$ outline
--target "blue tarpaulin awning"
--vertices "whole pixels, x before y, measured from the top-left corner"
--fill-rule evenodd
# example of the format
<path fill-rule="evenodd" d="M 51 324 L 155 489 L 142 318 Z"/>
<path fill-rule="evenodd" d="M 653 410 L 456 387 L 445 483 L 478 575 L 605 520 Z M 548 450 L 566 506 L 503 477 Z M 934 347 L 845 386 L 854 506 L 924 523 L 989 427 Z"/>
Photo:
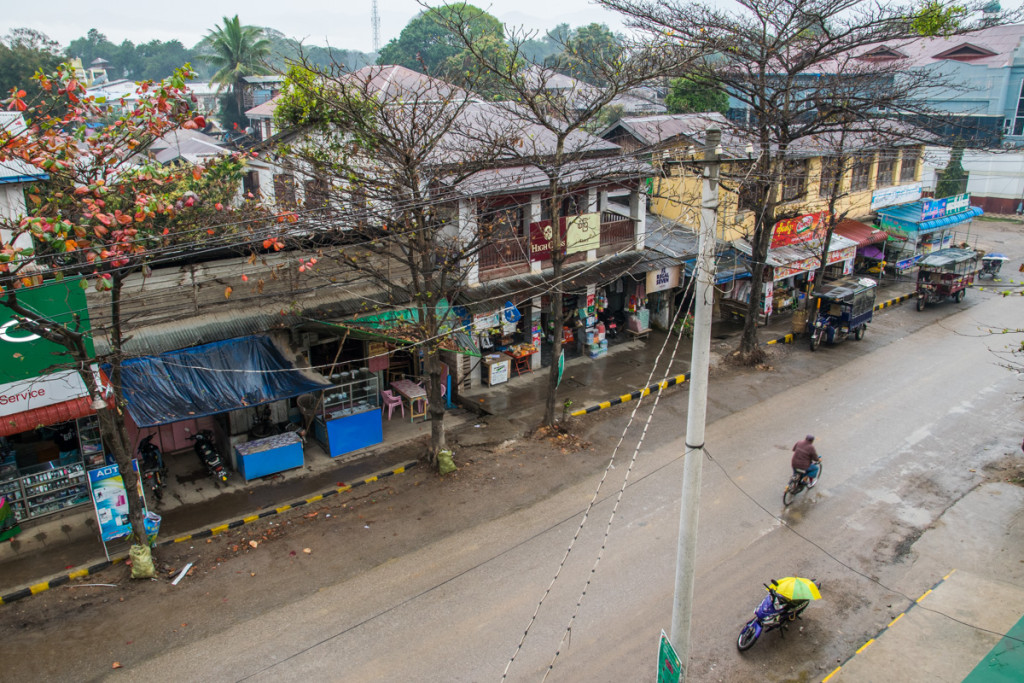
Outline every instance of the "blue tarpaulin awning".
<path fill-rule="evenodd" d="M 121 379 L 129 413 L 139 427 L 149 427 L 241 409 L 320 390 L 330 385 L 326 380 L 319 381 L 297 369 L 285 359 L 280 350 L 266 336 L 250 336 L 169 352 L 156 356 L 125 360 L 121 367 Z"/>
<path fill-rule="evenodd" d="M 877 212 L 883 228 L 888 229 L 894 229 L 904 232 L 910 232 L 927 233 L 947 226 L 965 222 L 984 213 L 981 207 L 970 206 L 962 212 L 922 221 L 921 216 L 921 201 L 916 203 L 883 208 Z"/>

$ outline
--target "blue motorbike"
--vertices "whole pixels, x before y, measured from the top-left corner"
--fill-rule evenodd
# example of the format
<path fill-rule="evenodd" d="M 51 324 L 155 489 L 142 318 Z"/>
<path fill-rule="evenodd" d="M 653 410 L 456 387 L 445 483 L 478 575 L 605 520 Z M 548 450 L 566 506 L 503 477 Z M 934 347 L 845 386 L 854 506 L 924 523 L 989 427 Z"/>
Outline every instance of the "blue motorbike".
<path fill-rule="evenodd" d="M 794 621 L 800 617 L 810 601 L 806 600 L 790 600 L 777 593 L 773 587 L 765 585 L 768 594 L 755 609 L 754 618 L 746 623 L 737 639 L 737 647 L 739 651 L 746 651 L 752 647 L 763 633 L 778 629 L 784 638 L 785 629 Z M 815 586 L 820 585 L 815 580 Z"/>

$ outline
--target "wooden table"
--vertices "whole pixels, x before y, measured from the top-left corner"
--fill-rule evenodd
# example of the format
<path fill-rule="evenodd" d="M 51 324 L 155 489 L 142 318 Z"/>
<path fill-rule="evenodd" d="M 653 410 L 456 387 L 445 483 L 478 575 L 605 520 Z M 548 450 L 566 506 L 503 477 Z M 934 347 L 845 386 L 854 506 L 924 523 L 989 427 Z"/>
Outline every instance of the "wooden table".
<path fill-rule="evenodd" d="M 427 394 L 425 389 L 411 380 L 404 379 L 391 382 L 390 385 L 396 392 L 408 402 L 410 409 L 410 422 L 414 421 L 415 417 L 426 417 L 427 401 Z"/>

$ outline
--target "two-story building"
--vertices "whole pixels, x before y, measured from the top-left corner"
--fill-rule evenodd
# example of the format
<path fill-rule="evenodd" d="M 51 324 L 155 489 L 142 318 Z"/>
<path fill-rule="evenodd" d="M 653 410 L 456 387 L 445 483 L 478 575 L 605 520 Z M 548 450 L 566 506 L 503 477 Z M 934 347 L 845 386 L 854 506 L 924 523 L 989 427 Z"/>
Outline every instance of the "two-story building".
<path fill-rule="evenodd" d="M 764 318 L 796 305 L 801 290 L 819 265 L 823 233 L 830 222 L 829 206 L 840 219 L 831 240 L 826 274 L 837 276 L 854 272 L 859 259 L 877 255 L 876 261 L 884 260 L 878 245 L 886 240 L 886 234 L 872 227 L 874 211 L 883 206 L 913 202 L 921 197 L 920 175 L 922 146 L 911 138 L 903 139 L 864 132 L 847 134 L 840 143 L 836 137 L 818 136 L 800 141 L 789 147 L 788 158 L 779 178 L 777 215 L 782 218 L 776 223 L 769 253 L 762 314 Z M 734 250 L 751 255 L 750 241 L 758 209 L 745 189 L 758 151 L 756 144 L 736 131 L 720 113 L 705 113 L 623 118 L 601 134 L 637 154 L 648 154 L 657 172 L 651 182 L 651 212 L 695 229 L 699 223 L 703 179 L 699 165 L 709 125 L 722 129 L 722 178 L 719 189 L 716 240 L 726 261 L 736 260 Z M 731 268 L 733 279 L 718 290 L 721 311 L 743 312 L 750 295 L 750 283 Z"/>

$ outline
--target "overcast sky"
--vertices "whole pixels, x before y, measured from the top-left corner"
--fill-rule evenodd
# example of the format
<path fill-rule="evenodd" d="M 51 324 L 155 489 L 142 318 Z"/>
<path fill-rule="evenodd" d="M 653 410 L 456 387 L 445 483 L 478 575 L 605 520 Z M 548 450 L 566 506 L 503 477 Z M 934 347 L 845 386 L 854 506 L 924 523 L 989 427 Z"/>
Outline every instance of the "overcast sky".
<path fill-rule="evenodd" d="M 128 39 L 137 44 L 154 40 L 177 39 L 190 48 L 225 17 L 238 14 L 243 24 L 268 26 L 308 43 L 369 52 L 372 48 L 371 0 L 249 0 L 245 3 L 210 0 L 170 5 L 150 0 L 101 0 L 95 3 L 76 0 L 51 0 L 40 5 L 23 1 L 4 3 L 3 22 L 8 28 L 27 27 L 42 31 L 65 46 L 72 40 L 85 35 L 90 28 L 96 28 L 115 44 Z M 583 0 L 496 0 L 491 4 L 480 2 L 471 3 L 487 10 L 507 24 L 547 30 L 560 23 L 576 26 L 593 22 L 604 23 L 617 32 L 622 29 L 618 16 Z M 382 46 L 395 36 L 421 8 L 414 0 L 378 0 Z"/>

